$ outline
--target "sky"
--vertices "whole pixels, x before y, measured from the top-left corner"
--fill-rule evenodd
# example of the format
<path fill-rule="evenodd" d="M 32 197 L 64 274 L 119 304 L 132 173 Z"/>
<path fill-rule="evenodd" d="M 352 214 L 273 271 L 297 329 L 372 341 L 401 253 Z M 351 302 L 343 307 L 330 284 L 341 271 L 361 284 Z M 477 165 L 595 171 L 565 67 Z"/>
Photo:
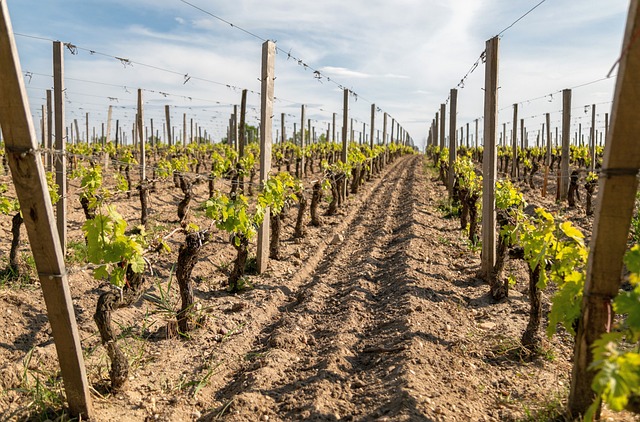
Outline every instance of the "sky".
<path fill-rule="evenodd" d="M 240 104 L 241 89 L 248 89 L 248 123 L 258 125 L 262 40 L 274 40 L 277 45 L 273 137 L 279 128 L 282 112 L 288 137 L 292 134 L 294 122 L 300 127 L 300 107 L 304 103 L 317 135 L 325 132 L 335 112 L 340 131 L 344 87 L 351 91 L 349 116 L 355 119 L 356 138 L 363 129 L 368 133 L 372 103 L 376 105 L 375 127 L 381 131 L 384 111 L 408 132 L 417 146 L 424 146 L 432 120 L 442 104 L 448 102 L 450 89 L 458 87 L 457 128 L 472 123 L 483 115 L 484 67 L 482 63 L 460 83 L 484 51 L 486 41 L 505 29 L 541 0 L 338 0 L 312 1 L 271 0 L 187 0 L 197 8 L 178 0 L 7 0 L 16 39 L 37 133 L 46 89 L 52 89 L 52 41 L 59 40 L 79 47 L 65 50 L 66 124 L 77 118 L 82 133 L 87 112 L 91 132 L 100 133 L 109 105 L 113 106 L 113 117 L 130 133 L 135 115 L 136 89 L 143 88 L 146 126 L 152 118 L 161 137 L 165 105 L 171 106 L 171 123 L 179 133 L 185 114 L 217 140 L 225 136 L 233 104 Z M 513 104 L 517 102 L 531 139 L 535 139 L 546 112 L 551 113 L 552 127 L 560 126 L 561 89 L 573 87 L 572 133 L 581 125 L 584 134 L 591 125 L 590 105 L 596 104 L 596 130 L 603 130 L 605 113 L 610 113 L 615 77 L 605 79 L 620 54 L 629 0 L 548 0 L 501 35 L 499 57 L 499 131 L 511 125 Z M 132 66 L 114 57 L 131 60 Z M 211 14 L 235 25 L 224 23 Z"/>

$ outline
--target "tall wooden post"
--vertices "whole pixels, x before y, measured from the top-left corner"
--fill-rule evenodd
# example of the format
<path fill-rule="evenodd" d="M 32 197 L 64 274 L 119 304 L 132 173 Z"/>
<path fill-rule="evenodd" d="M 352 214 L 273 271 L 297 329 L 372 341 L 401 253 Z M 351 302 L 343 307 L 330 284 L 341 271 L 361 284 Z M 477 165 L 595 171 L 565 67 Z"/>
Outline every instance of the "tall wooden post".
<path fill-rule="evenodd" d="M 375 118 L 376 108 L 375 104 L 371 104 L 371 114 L 370 135 L 370 148 L 373 149 L 374 145 L 375 124 Z"/>
<path fill-rule="evenodd" d="M 342 145 L 341 160 L 343 163 L 347 163 L 348 143 L 348 134 L 349 112 L 349 90 L 345 88 L 343 91 L 343 114 L 342 137 Z M 346 186 L 346 182 L 344 185 Z"/>
<path fill-rule="evenodd" d="M 514 179 L 518 176 L 518 168 L 517 164 L 518 158 L 517 131 L 518 113 L 518 104 L 513 104 L 513 121 L 512 140 L 511 138 L 512 144 L 512 161 L 511 178 Z"/>
<path fill-rule="evenodd" d="M 440 113 L 440 148 L 441 150 L 445 148 L 445 124 L 446 106 L 445 104 L 441 104 Z"/>
<path fill-rule="evenodd" d="M 281 145 L 283 145 L 286 141 L 285 122 L 285 118 L 286 114 L 285 113 L 281 113 Z"/>
<path fill-rule="evenodd" d="M 595 169 L 596 151 L 596 133 L 595 129 L 596 113 L 596 107 L 594 103 L 591 108 L 592 108 L 592 115 L 590 135 L 590 157 L 591 159 L 590 170 L 592 173 Z"/>
<path fill-rule="evenodd" d="M 170 113 L 170 109 L 169 105 L 165 105 L 165 118 L 166 124 L 167 140 L 168 138 L 167 145 L 169 146 L 173 145 L 173 140 L 171 130 L 172 126 L 171 125 Z"/>
<path fill-rule="evenodd" d="M 562 147 L 560 181 L 560 200 L 565 200 L 567 197 L 570 179 L 569 178 L 570 142 L 571 105 L 571 97 L 572 93 L 570 89 L 565 89 L 563 92 L 563 106 L 562 129 Z"/>
<path fill-rule="evenodd" d="M 449 155 L 448 188 L 449 199 L 453 199 L 453 190 L 455 179 L 454 164 L 457 152 L 456 132 L 457 98 L 457 89 L 450 89 L 450 110 L 449 145 Z"/>
<path fill-rule="evenodd" d="M 439 112 L 436 112 L 434 122 L 434 139 L 433 146 L 441 148 L 440 142 L 439 139 L 439 132 L 440 134 L 439 127 Z"/>
<path fill-rule="evenodd" d="M 337 141 L 336 136 L 336 119 L 337 113 L 332 113 L 332 142 L 336 142 Z"/>
<path fill-rule="evenodd" d="M 385 152 L 384 163 L 386 164 L 388 161 L 388 151 L 386 150 L 387 144 L 387 132 L 388 118 L 388 114 L 385 112 L 383 115 L 383 145 L 385 148 Z"/>
<path fill-rule="evenodd" d="M 182 143 L 183 147 L 187 145 L 186 139 L 187 137 L 187 120 L 186 113 L 183 113 L 183 122 L 182 139 Z"/>
<path fill-rule="evenodd" d="M 262 46 L 261 92 L 260 143 L 261 148 L 260 157 L 260 182 L 263 183 L 268 179 L 271 168 L 272 138 L 272 125 L 274 90 L 275 68 L 275 57 L 276 47 L 274 42 L 270 41 L 266 41 Z M 267 270 L 268 265 L 269 247 L 270 211 L 268 207 L 264 214 L 264 219 L 258 230 L 257 257 L 257 267 L 260 274 Z"/>
<path fill-rule="evenodd" d="M 238 106 L 234 105 L 233 109 L 234 109 L 232 117 L 232 121 L 233 123 L 232 127 L 233 135 L 232 133 L 233 139 L 233 146 L 236 151 L 239 151 L 239 127 L 238 122 L 239 118 L 238 113 Z"/>
<path fill-rule="evenodd" d="M 51 172 L 53 168 L 54 159 L 55 155 L 54 153 L 53 134 L 54 127 L 53 116 L 53 110 L 52 91 L 48 89 L 46 93 L 47 109 L 47 137 L 46 141 L 47 155 L 47 171 Z"/>
<path fill-rule="evenodd" d="M 354 122 L 354 118 L 350 118 L 350 135 L 349 142 L 354 142 L 355 140 Z"/>
<path fill-rule="evenodd" d="M 303 103 L 301 106 L 301 112 L 300 135 L 300 148 L 303 150 L 305 146 L 305 114 L 306 108 Z M 305 158 L 303 153 L 301 154 L 300 163 L 300 171 L 299 175 L 301 178 L 304 171 Z"/>
<path fill-rule="evenodd" d="M 238 145 L 239 157 L 244 157 L 244 150 L 246 142 L 246 111 L 247 93 L 247 89 L 243 89 L 241 97 L 240 117 L 239 130 L 239 140 Z"/>
<path fill-rule="evenodd" d="M 88 419 L 94 417 L 78 331 L 64 261 L 64 253 L 56 227 L 44 169 L 38 147 L 12 28 L 8 13 L 7 2 L 3 1 L 0 5 L 0 98 L 0 125 L 3 129 L 5 148 L 7 157 L 42 289 L 59 361 L 67 399 L 72 416 Z M 63 43 L 54 41 L 54 96 L 56 104 L 56 142 L 63 142 L 64 125 L 58 113 L 63 111 L 62 85 L 63 73 Z"/>
<path fill-rule="evenodd" d="M 466 123 L 466 148 L 468 149 L 470 148 L 469 131 L 469 123 Z"/>
<path fill-rule="evenodd" d="M 583 295 L 581 316 L 574 345 L 574 358 L 568 407 L 570 414 L 575 417 L 583 415 L 595 398 L 591 386 L 595 373 L 588 368 L 593 359 L 592 346 L 604 333 L 610 330 L 614 313 L 612 309 L 612 300 L 619 292 L 623 262 L 638 184 L 637 176 L 640 165 L 640 145 L 635 139 L 640 130 L 640 121 L 637 117 L 637 111 L 640 106 L 640 98 L 638 94 L 638 76 L 640 72 L 640 44 L 633 42 L 640 28 L 639 0 L 631 0 L 613 102 L 610 136 L 606 141 L 602 167 L 599 179 L 599 200 L 596 205 L 593 233 L 591 238 L 587 272 Z"/>
<path fill-rule="evenodd" d="M 496 261 L 496 223 L 495 200 L 495 181 L 497 174 L 497 163 L 496 159 L 497 153 L 496 137 L 498 121 L 498 92 L 499 36 L 486 41 L 485 93 L 484 106 L 484 128 L 483 167 L 482 225 L 482 257 L 480 273 L 485 279 L 489 278 Z"/>
<path fill-rule="evenodd" d="M 64 81 L 64 46 L 62 42 L 56 41 L 53 44 L 53 63 L 54 85 L 55 121 L 55 148 L 57 156 L 55 161 L 56 177 L 56 183 L 58 186 L 58 193 L 60 198 L 56 205 L 56 216 L 59 239 L 63 255 L 66 253 L 67 224 L 67 212 L 66 208 L 67 200 L 66 160 L 64 132 L 65 125 Z"/>
<path fill-rule="evenodd" d="M 138 89 L 137 116 L 137 127 L 140 149 L 140 182 L 144 181 L 146 178 L 146 167 L 145 146 L 144 129 L 143 104 L 142 89 Z"/>
<path fill-rule="evenodd" d="M 479 143 L 478 138 L 479 134 L 478 127 L 478 119 L 475 119 L 475 129 L 474 144 L 476 149 L 478 149 Z"/>
<path fill-rule="evenodd" d="M 156 139 L 154 135 L 155 135 L 154 130 L 154 126 L 153 119 L 150 119 L 150 123 L 151 141 L 151 147 L 154 148 Z"/>

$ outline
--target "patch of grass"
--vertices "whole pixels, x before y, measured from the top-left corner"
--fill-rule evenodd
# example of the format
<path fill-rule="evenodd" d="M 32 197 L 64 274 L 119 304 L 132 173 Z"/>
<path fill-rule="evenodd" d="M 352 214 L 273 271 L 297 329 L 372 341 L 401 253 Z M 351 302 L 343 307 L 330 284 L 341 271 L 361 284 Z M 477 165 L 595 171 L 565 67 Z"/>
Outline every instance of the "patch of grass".
<path fill-rule="evenodd" d="M 35 263 L 31 257 L 31 265 L 28 260 L 23 259 L 19 265 L 18 272 L 9 267 L 7 259 L 3 258 L 0 265 L 0 288 L 13 288 L 21 290 L 36 287 L 35 283 L 37 274 L 35 267 Z M 26 258 L 28 254 L 23 254 L 21 258 Z"/>
<path fill-rule="evenodd" d="M 439 236 L 438 238 L 438 242 L 445 246 L 451 246 L 452 244 L 450 240 L 442 236 Z"/>
<path fill-rule="evenodd" d="M 69 241 L 67 245 L 67 264 L 79 264 L 87 262 L 88 258 L 87 253 L 87 247 L 86 243 L 83 239 L 82 241 Z"/>
<path fill-rule="evenodd" d="M 439 201 L 438 200 L 437 209 L 443 214 L 443 218 L 450 219 L 459 218 L 461 211 L 461 207 L 459 203 L 455 203 L 448 199 L 443 199 Z"/>
<path fill-rule="evenodd" d="M 249 256 L 245 264 L 245 274 L 250 275 L 257 275 L 258 273 L 257 257 L 255 256 Z"/>
<path fill-rule="evenodd" d="M 566 417 L 566 411 L 563 399 L 567 394 L 558 392 L 538 403 L 524 403 L 522 404 L 525 417 L 516 420 L 519 422 L 568 422 L 572 420 Z"/>
<path fill-rule="evenodd" d="M 9 415 L 7 420 L 23 420 L 44 421 L 48 420 L 65 421 L 69 421 L 76 420 L 71 418 L 64 412 L 65 400 L 63 389 L 63 382 L 59 374 L 47 371 L 46 369 L 39 369 L 39 362 L 32 362 L 34 349 L 33 347 L 27 354 L 23 361 L 23 369 L 19 387 L 14 390 L 29 397 L 28 404 L 16 410 L 13 414 Z"/>

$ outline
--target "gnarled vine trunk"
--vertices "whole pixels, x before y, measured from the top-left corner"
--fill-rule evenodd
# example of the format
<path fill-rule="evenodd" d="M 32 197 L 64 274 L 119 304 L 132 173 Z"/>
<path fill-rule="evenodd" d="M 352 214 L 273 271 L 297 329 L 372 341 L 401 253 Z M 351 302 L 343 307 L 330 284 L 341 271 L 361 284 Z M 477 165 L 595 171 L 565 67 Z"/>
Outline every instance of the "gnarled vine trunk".
<path fill-rule="evenodd" d="M 144 291 L 144 279 L 143 274 L 133 272 L 129 264 L 126 271 L 126 278 L 127 282 L 124 286 L 121 292 L 108 291 L 100 295 L 94 316 L 94 320 L 99 330 L 102 344 L 106 349 L 111 362 L 111 366 L 109 372 L 112 388 L 118 390 L 123 387 L 128 378 L 129 366 L 127 358 L 117 345 L 116 338 L 111 325 L 111 320 L 112 312 L 118 309 L 129 306 L 136 302 L 140 298 Z"/>
<path fill-rule="evenodd" d="M 301 191 L 297 194 L 299 202 L 298 212 L 296 220 L 296 223 L 294 231 L 294 238 L 301 238 L 305 236 L 303 221 L 304 219 L 304 214 L 306 210 L 307 206 L 307 201 L 304 192 Z"/>
<path fill-rule="evenodd" d="M 270 233 L 269 254 L 270 259 L 280 260 L 279 250 L 279 246 L 281 226 L 281 219 L 279 214 L 277 215 L 270 213 Z"/>
<path fill-rule="evenodd" d="M 311 225 L 316 227 L 320 227 L 322 223 L 318 214 L 318 207 L 322 197 L 322 185 L 320 181 L 316 181 L 313 186 L 311 202 L 310 207 L 311 221 Z"/>
<path fill-rule="evenodd" d="M 192 328 L 193 318 L 189 318 L 194 303 L 193 290 L 191 279 L 191 275 L 194 267 L 198 260 L 202 248 L 208 239 L 208 233 L 205 231 L 188 233 L 183 244 L 180 246 L 179 251 L 176 270 L 176 276 L 179 287 L 181 299 L 181 307 L 177 314 L 177 322 L 179 334 L 185 336 Z"/>
<path fill-rule="evenodd" d="M 232 243 L 237 252 L 232 271 L 229 277 L 229 288 L 232 293 L 236 293 L 240 290 L 238 282 L 244 275 L 245 267 L 248 256 L 248 248 L 249 240 L 244 235 L 236 233 L 233 237 Z M 234 240 L 238 239 L 238 245 Z"/>
<path fill-rule="evenodd" d="M 522 345 L 528 350 L 533 352 L 541 346 L 541 338 L 539 334 L 540 323 L 542 314 L 542 310 L 541 303 L 542 293 L 537 285 L 541 269 L 541 268 L 539 263 L 533 270 L 529 267 L 529 293 L 530 305 L 529 320 L 526 328 L 521 340 Z"/>

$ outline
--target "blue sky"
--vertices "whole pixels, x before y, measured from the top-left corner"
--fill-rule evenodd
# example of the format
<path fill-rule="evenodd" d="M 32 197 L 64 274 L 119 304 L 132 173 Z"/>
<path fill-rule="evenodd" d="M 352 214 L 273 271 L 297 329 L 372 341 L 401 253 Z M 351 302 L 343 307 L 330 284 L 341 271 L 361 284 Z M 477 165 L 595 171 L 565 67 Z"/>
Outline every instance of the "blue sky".
<path fill-rule="evenodd" d="M 188 0 L 198 6 L 266 39 L 276 40 L 278 46 L 359 95 L 357 101 L 352 97 L 350 115 L 356 119 L 356 130 L 361 131 L 363 122 L 369 123 L 371 102 L 398 120 L 419 145 L 423 143 L 434 114 L 483 51 L 486 41 L 536 4 L 539 0 L 405 0 L 395 1 L 365 0 L 306 2 L 283 0 Z M 66 51 L 67 124 L 78 118 L 81 128 L 88 111 L 91 126 L 101 127 L 109 105 L 114 105 L 114 116 L 129 130 L 135 114 L 135 88 L 145 88 L 145 121 L 153 118 L 157 129 L 163 120 L 165 103 L 172 106 L 172 125 L 181 128 L 184 112 L 217 138 L 225 135 L 232 104 L 239 104 L 241 92 L 226 85 L 259 91 L 261 41 L 208 16 L 178 0 L 8 0 L 8 4 L 15 32 L 73 43 L 84 48 L 173 71 L 164 72 L 137 65 L 125 66 L 115 59 L 79 50 L 77 56 Z M 629 0 L 548 0 L 502 36 L 500 48 L 500 127 L 511 120 L 511 104 L 520 102 L 520 117 L 525 117 L 528 130 L 534 135 L 540 127 L 543 112 L 552 112 L 552 127 L 560 123 L 561 95 L 544 95 L 605 77 L 619 55 Z M 342 113 L 342 94 L 336 83 L 316 81 L 311 72 L 279 52 L 276 63 L 274 135 L 282 112 L 290 135 L 294 121 L 299 124 L 300 104 L 308 104 L 307 115 L 318 133 L 325 132 L 333 112 Z M 26 84 L 37 128 L 45 89 L 52 87 L 51 71 L 51 42 L 16 37 L 23 70 L 34 74 Z M 581 123 L 586 134 L 591 115 L 584 112 L 584 105 L 597 104 L 598 127 L 604 127 L 604 113 L 610 110 L 615 77 L 611 79 L 573 90 L 574 125 Z M 482 65 L 466 79 L 464 87 L 458 91 L 458 127 L 482 116 L 484 69 Z M 257 125 L 259 96 L 249 93 L 249 121 Z M 377 127 L 381 129 L 382 113 L 376 114 Z M 184 74 L 194 77 L 184 84 Z"/>

